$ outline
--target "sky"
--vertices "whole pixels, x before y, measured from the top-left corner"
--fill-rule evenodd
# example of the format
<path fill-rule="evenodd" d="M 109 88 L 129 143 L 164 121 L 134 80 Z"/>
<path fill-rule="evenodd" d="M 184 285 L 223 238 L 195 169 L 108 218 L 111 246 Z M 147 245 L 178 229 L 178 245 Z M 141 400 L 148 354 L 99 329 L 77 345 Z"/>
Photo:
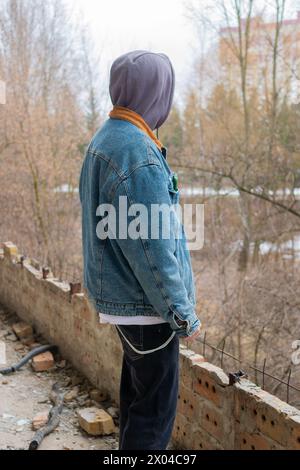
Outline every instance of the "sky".
<path fill-rule="evenodd" d="M 186 16 L 185 3 L 190 0 L 69 0 L 84 18 L 95 44 L 95 48 L 99 50 L 102 56 L 102 62 L 107 69 L 106 76 L 113 60 L 120 55 L 133 49 L 145 49 L 157 52 L 164 52 L 169 56 L 174 66 L 176 75 L 176 85 L 178 93 L 182 90 L 191 73 L 191 69 L 194 55 L 193 51 L 197 40 L 197 35 L 191 21 Z"/>
<path fill-rule="evenodd" d="M 198 54 L 201 49 L 201 40 L 196 30 L 195 23 L 187 15 L 187 5 L 194 3 L 198 4 L 202 12 L 208 8 L 210 20 L 216 25 L 220 25 L 216 4 L 214 0 L 68 0 L 71 6 L 85 23 L 95 46 L 95 52 L 101 55 L 102 79 L 108 83 L 109 70 L 113 60 L 123 53 L 136 49 L 145 49 L 157 52 L 164 52 L 169 56 L 174 66 L 176 77 L 176 88 L 175 97 L 178 105 L 184 96 L 186 85 L 192 78 L 193 65 Z M 300 0 L 286 0 L 287 15 L 294 15 L 300 7 Z M 275 0 L 257 0 L 255 4 L 259 9 L 275 3 Z M 225 0 L 229 6 L 232 0 Z"/>

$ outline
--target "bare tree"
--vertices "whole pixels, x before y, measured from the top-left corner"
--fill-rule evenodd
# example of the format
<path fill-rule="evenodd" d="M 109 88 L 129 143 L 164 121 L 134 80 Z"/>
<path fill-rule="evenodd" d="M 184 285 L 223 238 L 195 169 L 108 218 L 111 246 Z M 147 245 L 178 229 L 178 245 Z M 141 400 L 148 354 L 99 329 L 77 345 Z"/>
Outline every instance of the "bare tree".
<path fill-rule="evenodd" d="M 300 44 L 300 32 L 299 19 L 286 21 L 288 1 L 284 0 L 259 1 L 255 0 L 216 0 L 208 11 L 206 1 L 189 2 L 189 15 L 198 30 L 208 30 L 209 42 L 204 53 L 202 43 L 198 48 L 201 56 L 193 73 L 198 74 L 201 66 L 201 81 L 191 87 L 190 93 L 201 97 L 193 108 L 194 120 L 201 124 L 194 130 L 187 120 L 183 122 L 200 141 L 196 149 L 191 146 L 185 158 L 175 163 L 182 173 L 189 174 L 194 184 L 209 186 L 215 193 L 216 197 L 202 196 L 206 206 L 206 247 L 201 253 L 193 255 L 200 291 L 199 311 L 210 334 L 220 346 L 225 339 L 227 345 L 242 361 L 246 358 L 258 366 L 269 356 L 268 368 L 285 378 L 291 366 L 290 349 L 299 319 L 295 313 L 299 301 L 296 286 L 299 281 L 298 253 L 294 239 L 300 233 L 299 172 L 300 147 L 296 127 L 299 131 L 298 79 L 295 72 L 299 67 L 299 59 L 296 54 Z M 269 385 L 279 392 L 275 382 Z M 298 380 L 295 371 L 292 379 Z M 221 196 L 227 191 L 228 197 Z"/>
<path fill-rule="evenodd" d="M 0 0 L 0 74 L 7 83 L 7 104 L 0 109 L 0 120 L 5 124 L 1 129 L 0 156 L 1 160 L 0 183 L 3 190 L 1 194 L 1 237 L 13 238 L 26 253 L 33 253 L 61 273 L 71 269 L 73 262 L 80 266 L 80 213 L 77 192 L 79 173 L 85 146 L 102 117 L 94 78 L 93 60 L 87 34 L 79 25 L 74 24 L 72 15 L 62 0 L 28 0 L 24 2 L 16 0 Z"/>

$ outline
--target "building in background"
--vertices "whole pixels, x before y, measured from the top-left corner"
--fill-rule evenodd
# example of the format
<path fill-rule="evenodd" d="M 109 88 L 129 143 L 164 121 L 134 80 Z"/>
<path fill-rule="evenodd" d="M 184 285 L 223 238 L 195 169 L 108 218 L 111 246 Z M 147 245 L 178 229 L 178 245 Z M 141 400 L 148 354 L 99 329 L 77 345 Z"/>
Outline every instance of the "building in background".
<path fill-rule="evenodd" d="M 225 85 L 236 89 L 241 82 L 241 56 L 245 59 L 247 51 L 247 64 L 246 83 L 247 87 L 257 89 L 261 95 L 267 98 L 273 93 L 274 87 L 273 77 L 276 76 L 276 89 L 291 101 L 300 102 L 300 10 L 295 19 L 285 19 L 281 23 L 267 22 L 260 16 L 253 17 L 249 23 L 249 32 L 247 36 L 247 21 L 242 19 L 239 26 L 225 27 L 220 30 L 219 49 L 219 59 L 221 64 L 222 76 Z M 278 54 L 273 54 L 277 35 L 278 37 Z M 273 60 L 276 55 L 276 64 Z"/>

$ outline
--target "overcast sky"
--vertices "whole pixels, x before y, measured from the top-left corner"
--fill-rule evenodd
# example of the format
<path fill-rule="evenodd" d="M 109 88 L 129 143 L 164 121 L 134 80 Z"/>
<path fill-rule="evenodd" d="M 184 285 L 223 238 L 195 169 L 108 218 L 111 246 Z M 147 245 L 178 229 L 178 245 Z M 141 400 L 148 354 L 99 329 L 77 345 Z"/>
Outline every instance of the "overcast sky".
<path fill-rule="evenodd" d="M 185 89 L 185 83 L 192 78 L 192 67 L 196 53 L 201 47 L 195 26 L 191 20 L 187 18 L 186 5 L 196 1 L 196 0 L 68 0 L 77 13 L 80 12 L 80 16 L 84 18 L 93 39 L 96 51 L 100 51 L 102 56 L 102 62 L 105 73 L 105 80 L 108 81 L 108 71 L 113 60 L 123 53 L 136 49 L 145 49 L 168 54 L 174 65 L 176 76 L 176 89 L 177 99 L 181 97 Z M 215 0 L 197 0 L 200 8 L 210 7 L 209 17 L 215 25 L 220 25 Z M 286 14 L 294 16 L 300 7 L 300 0 L 287 0 L 287 9 Z M 268 0 L 260 0 L 255 3 L 260 9 L 273 3 Z M 229 6 L 232 0 L 227 0 Z"/>
<path fill-rule="evenodd" d="M 194 55 L 192 50 L 197 40 L 191 21 L 185 17 L 185 0 L 70 0 L 72 4 L 83 13 L 85 20 L 91 32 L 97 48 L 102 51 L 103 61 L 108 70 L 113 59 L 119 55 L 134 49 L 145 49 L 168 54 L 174 65 L 177 82 L 177 89 L 183 88 L 184 81 L 188 79 L 190 70 Z"/>

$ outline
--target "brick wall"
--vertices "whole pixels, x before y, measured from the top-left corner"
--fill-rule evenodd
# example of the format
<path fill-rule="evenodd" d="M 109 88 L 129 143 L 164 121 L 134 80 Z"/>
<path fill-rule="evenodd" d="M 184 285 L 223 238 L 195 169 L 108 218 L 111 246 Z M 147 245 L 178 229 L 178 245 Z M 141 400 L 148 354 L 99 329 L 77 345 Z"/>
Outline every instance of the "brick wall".
<path fill-rule="evenodd" d="M 240 383 L 230 386 L 228 377 L 223 370 L 207 362 L 201 355 L 181 346 L 180 358 L 181 374 L 181 381 L 178 404 L 178 411 L 174 428 L 173 439 L 176 447 L 183 449 L 300 449 L 300 411 L 292 407 L 266 392 L 247 380 L 242 379 Z M 117 401 L 121 358 L 121 352 L 118 338 L 112 326 L 99 324 L 96 313 L 82 293 L 71 295 L 69 285 L 59 281 L 50 275 L 45 280 L 37 263 L 26 260 L 22 262 L 16 246 L 10 243 L 4 243 L 0 256 L 0 302 L 17 313 L 22 319 L 32 324 L 37 332 L 41 333 L 51 342 L 59 346 L 62 355 L 73 363 L 76 368 L 85 374 L 94 385 L 107 392 Z"/>

